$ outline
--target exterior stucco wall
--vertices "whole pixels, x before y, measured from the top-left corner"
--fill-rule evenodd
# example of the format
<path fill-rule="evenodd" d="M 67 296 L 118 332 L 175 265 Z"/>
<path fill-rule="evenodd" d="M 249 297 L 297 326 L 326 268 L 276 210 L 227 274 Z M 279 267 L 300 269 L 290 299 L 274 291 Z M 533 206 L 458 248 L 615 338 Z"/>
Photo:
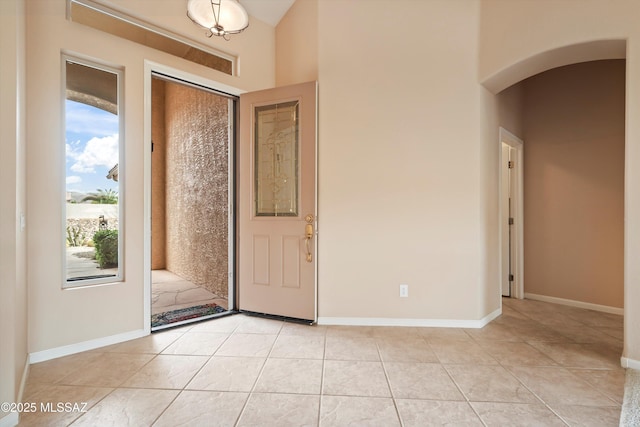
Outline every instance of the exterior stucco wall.
<path fill-rule="evenodd" d="M 220 296 L 227 296 L 228 282 L 228 196 L 229 182 L 228 177 L 229 113 L 229 99 L 220 96 L 175 83 L 166 83 L 165 107 L 166 157 L 166 199 L 165 203 L 166 227 L 166 269 Z"/>

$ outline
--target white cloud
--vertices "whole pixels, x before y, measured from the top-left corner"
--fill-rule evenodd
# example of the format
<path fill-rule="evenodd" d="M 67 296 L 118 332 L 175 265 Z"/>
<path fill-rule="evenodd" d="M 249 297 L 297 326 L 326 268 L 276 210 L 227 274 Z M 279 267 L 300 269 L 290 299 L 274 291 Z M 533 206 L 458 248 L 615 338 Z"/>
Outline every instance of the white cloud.
<path fill-rule="evenodd" d="M 82 182 L 82 178 L 78 176 L 68 176 L 66 179 L 66 184 L 77 184 L 81 182 Z"/>
<path fill-rule="evenodd" d="M 118 116 L 96 108 L 77 102 L 67 100 L 65 112 L 66 120 L 66 131 L 81 134 L 90 134 L 98 136 L 107 136 L 112 134 L 117 130 L 119 125 Z"/>
<path fill-rule="evenodd" d="M 70 170 L 77 173 L 95 173 L 95 166 L 104 166 L 110 169 L 118 163 L 118 134 L 102 137 L 95 137 L 89 140 L 83 148 L 77 143 L 66 144 L 66 156 L 76 161 L 70 168 Z"/>

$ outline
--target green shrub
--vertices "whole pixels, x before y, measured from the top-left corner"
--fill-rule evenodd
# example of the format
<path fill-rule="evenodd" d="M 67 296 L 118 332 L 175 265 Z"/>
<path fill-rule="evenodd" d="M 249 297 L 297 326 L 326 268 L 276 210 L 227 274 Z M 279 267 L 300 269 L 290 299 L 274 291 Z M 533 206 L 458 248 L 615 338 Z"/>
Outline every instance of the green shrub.
<path fill-rule="evenodd" d="M 118 230 L 100 230 L 94 234 L 93 239 L 95 247 L 95 256 L 100 268 L 109 268 L 118 266 Z"/>

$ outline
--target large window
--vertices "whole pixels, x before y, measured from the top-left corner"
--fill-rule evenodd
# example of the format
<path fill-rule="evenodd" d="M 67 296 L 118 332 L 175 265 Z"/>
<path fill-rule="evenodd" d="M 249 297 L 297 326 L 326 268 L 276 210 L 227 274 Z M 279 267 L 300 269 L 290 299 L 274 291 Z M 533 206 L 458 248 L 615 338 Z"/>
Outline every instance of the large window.
<path fill-rule="evenodd" d="M 63 55 L 65 131 L 65 219 L 64 226 L 65 262 L 65 286 L 69 287 L 110 282 L 122 280 L 122 128 L 122 70 Z"/>

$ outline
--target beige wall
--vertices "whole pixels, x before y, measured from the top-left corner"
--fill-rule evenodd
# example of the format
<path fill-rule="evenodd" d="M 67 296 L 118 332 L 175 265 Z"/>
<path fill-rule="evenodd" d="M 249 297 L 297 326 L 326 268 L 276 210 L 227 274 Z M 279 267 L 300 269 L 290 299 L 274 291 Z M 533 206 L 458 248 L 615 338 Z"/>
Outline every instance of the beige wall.
<path fill-rule="evenodd" d="M 281 86 L 318 80 L 318 0 L 296 1 L 282 19 L 276 28 L 276 85 Z"/>
<path fill-rule="evenodd" d="M 524 216 L 525 292 L 614 307 L 623 307 L 624 161 L 625 60 L 611 60 L 581 63 L 554 69 L 532 77 L 523 82 L 525 96 L 524 111 L 526 154 L 524 158 Z"/>
<path fill-rule="evenodd" d="M 0 164 L 0 198 L 2 205 L 0 212 L 0 363 L 0 402 L 16 402 L 27 360 L 27 329 L 26 230 L 20 230 L 20 214 L 26 212 L 25 189 L 26 185 L 25 136 L 25 108 L 24 104 L 25 82 L 25 53 L 24 49 L 25 37 L 24 1 L 19 0 L 0 1 L 0 94 Z M 14 414 L 0 413 L 0 424 L 13 417 Z"/>
<path fill-rule="evenodd" d="M 229 99 L 221 96 L 175 83 L 166 83 L 165 110 L 166 150 L 166 269 L 220 296 L 226 297 L 228 293 L 228 258 L 229 212 L 228 207 L 229 175 Z"/>
<path fill-rule="evenodd" d="M 497 254 L 497 136 L 482 126 L 484 112 L 495 118 L 494 99 L 477 82 L 477 42 L 479 3 L 472 1 L 396 1 L 390 10 L 384 2 L 323 0 L 318 2 L 319 60 L 319 311 L 320 317 L 478 320 L 499 308 Z M 398 285 L 409 284 L 409 299 L 398 298 Z"/>
<path fill-rule="evenodd" d="M 314 70 L 304 66 L 318 64 L 319 86 L 319 317 L 324 318 L 378 318 L 478 320 L 499 309 L 498 268 L 498 221 L 497 217 L 498 129 L 501 125 L 517 133 L 521 131 L 521 90 L 515 87 L 495 97 L 475 82 L 478 3 L 471 1 L 394 2 L 399 14 L 391 16 L 388 9 L 372 7 L 370 2 L 297 1 L 277 28 L 277 82 L 284 84 L 309 80 Z M 410 284 L 410 299 L 398 299 L 398 284 Z M 318 59 L 313 58 L 315 35 L 318 31 Z M 395 29 L 380 36 L 380 29 L 391 25 Z M 307 51 L 301 40 L 310 40 Z M 341 11 L 338 17 L 334 12 L 338 5 Z"/>
<path fill-rule="evenodd" d="M 29 353 L 35 353 L 64 346 L 142 330 L 149 320 L 144 318 L 144 282 L 148 272 L 144 270 L 144 230 L 145 220 L 144 165 L 145 147 L 150 135 L 145 134 L 144 104 L 145 100 L 144 61 L 148 60 L 244 90 L 271 87 L 275 84 L 275 30 L 266 24 L 251 20 L 252 31 L 241 34 L 228 43 L 220 39 L 207 39 L 184 15 L 183 2 L 132 0 L 114 2 L 115 5 L 129 8 L 150 22 L 159 25 L 171 20 L 170 27 L 203 43 L 239 55 L 240 76 L 230 76 L 65 20 L 65 0 L 32 0 L 27 3 L 27 93 L 26 97 L 28 128 L 27 161 L 29 172 L 27 187 L 29 214 L 28 256 L 29 260 Z M 62 50 L 125 67 L 124 96 L 125 130 L 123 135 L 126 161 L 120 171 L 124 188 L 124 282 L 115 284 L 70 290 L 62 290 L 62 233 L 55 233 L 62 223 L 64 149 L 61 110 L 62 100 L 60 54 Z M 58 204 L 61 209 L 50 209 Z"/>
<path fill-rule="evenodd" d="M 500 118 L 500 126 L 522 139 L 524 132 L 523 128 L 524 124 L 523 101 L 524 103 L 524 88 L 522 84 L 516 84 L 504 90 L 497 94 L 496 98 L 498 102 L 498 111 L 497 113 Z"/>
<path fill-rule="evenodd" d="M 478 159 L 482 172 L 479 183 L 481 188 L 479 203 L 481 207 L 481 232 L 483 237 L 481 251 L 484 280 L 487 285 L 479 291 L 487 313 L 492 312 L 496 304 L 501 304 L 500 271 L 501 266 L 500 233 L 499 213 L 498 208 L 500 204 L 499 199 L 498 187 L 500 166 L 499 161 L 499 154 L 501 147 L 499 128 L 504 128 L 517 136 L 522 134 L 522 110 L 523 92 L 521 87 L 515 85 L 495 95 L 484 89 L 482 96 L 484 120 L 482 122 L 481 130 L 483 137 L 481 154 Z"/>
<path fill-rule="evenodd" d="M 541 2 L 498 0 L 482 0 L 480 37 L 479 76 L 481 82 L 487 82 L 493 90 L 499 90 L 534 74 L 559 65 L 566 65 L 568 60 L 581 60 L 615 58 L 626 55 L 625 130 L 625 248 L 624 282 L 625 340 L 624 357 L 640 363 L 640 335 L 634 332 L 640 330 L 640 263 L 634 261 L 640 258 L 640 174 L 640 116 L 640 28 L 637 24 L 637 18 L 640 14 L 640 3 L 634 0 L 568 0 L 552 2 Z M 555 54 L 559 51 L 565 53 L 561 59 Z"/>

